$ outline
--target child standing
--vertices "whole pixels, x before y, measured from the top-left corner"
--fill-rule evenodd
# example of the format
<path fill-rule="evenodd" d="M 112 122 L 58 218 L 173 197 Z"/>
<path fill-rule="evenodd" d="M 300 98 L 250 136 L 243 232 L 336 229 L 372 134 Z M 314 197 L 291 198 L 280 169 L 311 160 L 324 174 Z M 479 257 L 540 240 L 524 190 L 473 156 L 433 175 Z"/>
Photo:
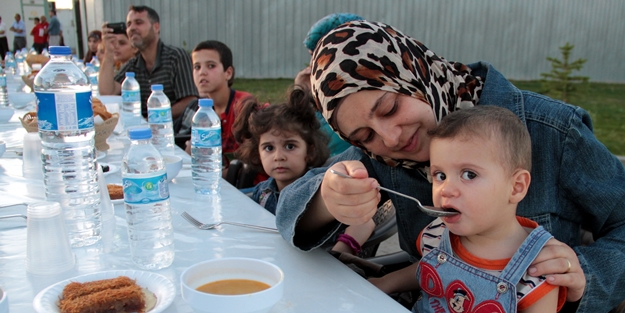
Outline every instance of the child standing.
<path fill-rule="evenodd" d="M 530 183 L 531 157 L 531 142 L 526 126 L 511 111 L 498 107 L 482 105 L 457 111 L 444 118 L 436 128 L 430 131 L 430 171 L 433 187 L 433 203 L 437 206 L 458 211 L 458 215 L 436 219 L 425 228 L 417 240 L 417 247 L 422 255 L 417 274 L 422 296 L 415 307 L 421 312 L 483 312 L 554 312 L 562 306 L 566 298 L 566 289 L 547 284 L 544 277 L 533 277 L 526 274 L 527 269 L 543 246 L 552 236 L 534 221 L 516 216 L 517 204 L 525 197 Z"/>
<path fill-rule="evenodd" d="M 253 98 L 245 99 L 233 127 L 234 135 L 240 145 L 235 154 L 237 158 L 248 164 L 253 168 L 268 175 L 269 179 L 256 185 L 251 198 L 273 214 L 275 213 L 279 195 L 281 190 L 305 174 L 310 168 L 322 166 L 328 158 L 327 138 L 320 129 L 320 125 L 315 115 L 312 99 L 307 93 L 298 93 L 290 92 L 287 103 L 270 105 L 260 104 Z M 375 227 L 375 223 L 371 220 L 363 225 L 347 227 L 344 234 L 339 235 L 334 251 L 356 254 L 360 251 L 362 244 L 369 238 Z"/>

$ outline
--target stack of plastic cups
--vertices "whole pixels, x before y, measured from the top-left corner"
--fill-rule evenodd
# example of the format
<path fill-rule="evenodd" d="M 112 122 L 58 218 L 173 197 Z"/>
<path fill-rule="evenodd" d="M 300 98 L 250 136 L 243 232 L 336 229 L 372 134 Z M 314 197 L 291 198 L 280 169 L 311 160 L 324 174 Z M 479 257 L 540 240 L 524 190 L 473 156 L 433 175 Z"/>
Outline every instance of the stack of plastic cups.
<path fill-rule="evenodd" d="M 26 268 L 29 273 L 37 275 L 51 275 L 61 273 L 69 270 L 73 268 L 75 264 L 75 258 L 70 246 L 69 239 L 60 205 L 56 202 L 39 202 L 30 204 L 27 209 L 27 243 Z"/>

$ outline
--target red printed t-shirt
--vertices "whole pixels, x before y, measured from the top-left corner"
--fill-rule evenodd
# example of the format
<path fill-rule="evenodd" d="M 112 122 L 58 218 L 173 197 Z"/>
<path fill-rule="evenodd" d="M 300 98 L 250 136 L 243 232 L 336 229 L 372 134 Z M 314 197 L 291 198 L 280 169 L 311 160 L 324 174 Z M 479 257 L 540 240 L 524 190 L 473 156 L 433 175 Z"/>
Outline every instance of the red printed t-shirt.
<path fill-rule="evenodd" d="M 225 111 L 220 114 L 222 134 L 222 152 L 225 154 L 232 154 L 239 146 L 234 137 L 232 130 L 233 125 L 235 121 L 236 117 L 239 113 L 241 109 L 241 100 L 252 95 L 242 91 L 238 91 L 231 89 L 230 98 L 228 104 Z M 230 161 L 232 158 L 230 155 L 229 157 Z"/>
<path fill-rule="evenodd" d="M 48 23 L 40 23 L 36 25 L 35 25 L 31 31 L 31 35 L 33 35 L 34 39 L 34 43 L 39 44 L 43 44 L 47 42 L 47 39 L 48 35 L 44 33 L 48 26 Z"/>

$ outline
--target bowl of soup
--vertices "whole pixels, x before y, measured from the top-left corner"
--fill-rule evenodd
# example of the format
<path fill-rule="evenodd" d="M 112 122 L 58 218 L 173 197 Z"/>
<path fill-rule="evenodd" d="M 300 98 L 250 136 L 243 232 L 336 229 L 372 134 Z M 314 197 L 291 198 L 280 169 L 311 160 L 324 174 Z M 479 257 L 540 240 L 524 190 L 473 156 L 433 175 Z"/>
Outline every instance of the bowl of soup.
<path fill-rule="evenodd" d="M 186 269 L 181 275 L 181 291 L 182 297 L 196 312 L 207 313 L 225 312 L 236 313 L 267 313 L 283 297 L 283 285 L 284 275 L 281 269 L 272 263 L 257 259 L 247 258 L 222 258 L 200 262 Z"/>

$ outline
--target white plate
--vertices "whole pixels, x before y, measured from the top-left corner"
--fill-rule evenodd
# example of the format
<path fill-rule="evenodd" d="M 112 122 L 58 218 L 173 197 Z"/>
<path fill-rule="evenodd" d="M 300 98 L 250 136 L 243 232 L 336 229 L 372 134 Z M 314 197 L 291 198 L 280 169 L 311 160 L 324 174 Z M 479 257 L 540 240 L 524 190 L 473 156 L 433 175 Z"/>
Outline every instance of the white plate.
<path fill-rule="evenodd" d="M 161 312 L 167 308 L 173 301 L 176 295 L 176 290 L 172 282 L 164 276 L 155 273 L 135 270 L 114 270 L 110 271 L 98 272 L 75 277 L 60 282 L 48 287 L 40 292 L 33 300 L 33 306 L 38 313 L 59 313 L 58 301 L 65 286 L 71 282 L 86 282 L 105 279 L 115 278 L 119 276 L 126 276 L 136 280 L 137 284 L 148 289 L 156 295 L 157 299 L 156 306 L 148 313 L 156 313 Z"/>
<path fill-rule="evenodd" d="M 97 160 L 101 160 L 102 158 L 106 157 L 106 153 L 98 150 L 96 150 L 96 158 Z"/>
<path fill-rule="evenodd" d="M 119 167 L 115 165 L 106 163 L 98 163 L 102 166 L 106 165 L 109 166 L 109 171 L 102 173 L 106 176 L 111 175 L 109 174 L 117 173 L 115 172 L 119 171 Z"/>

